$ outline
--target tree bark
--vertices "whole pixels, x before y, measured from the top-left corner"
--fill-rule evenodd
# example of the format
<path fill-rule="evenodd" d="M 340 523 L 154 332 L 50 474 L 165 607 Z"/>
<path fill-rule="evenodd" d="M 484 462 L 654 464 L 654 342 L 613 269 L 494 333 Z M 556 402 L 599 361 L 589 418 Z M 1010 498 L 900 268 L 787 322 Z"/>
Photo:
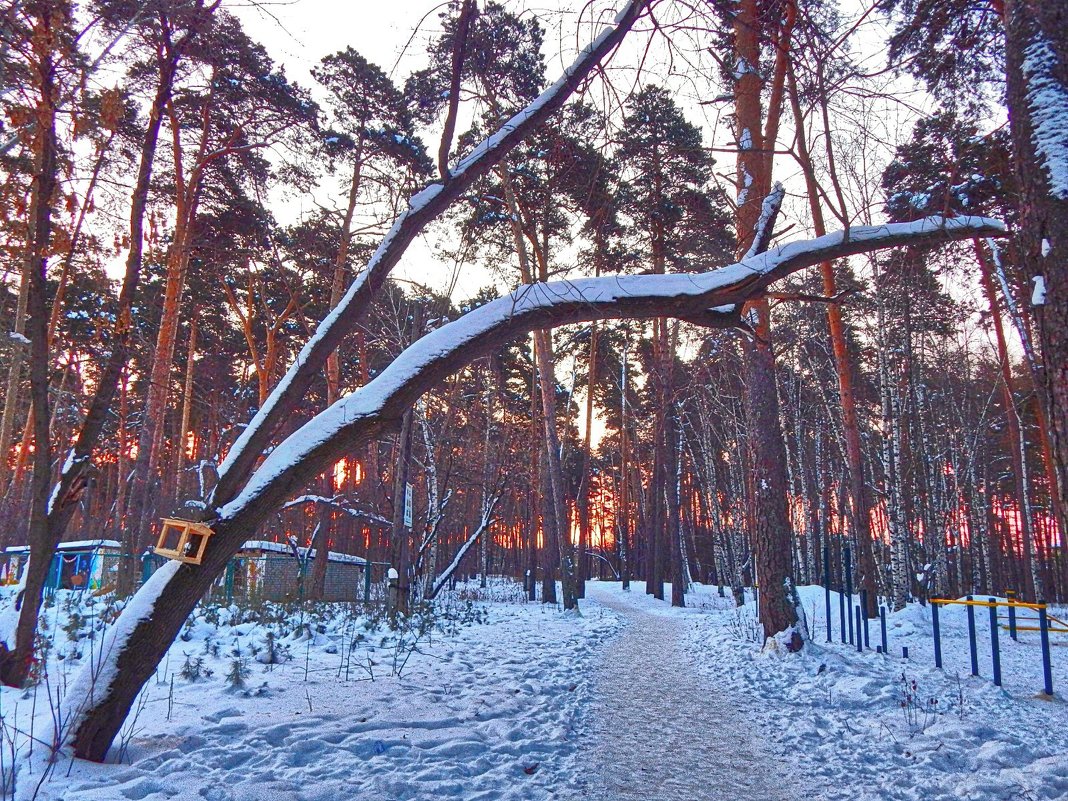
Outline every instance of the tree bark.
<path fill-rule="evenodd" d="M 58 540 L 48 526 L 51 477 L 50 408 L 48 394 L 49 375 L 48 314 L 46 275 L 52 225 L 52 204 L 57 182 L 56 97 L 57 93 L 55 56 L 60 46 L 56 23 L 64 24 L 68 10 L 65 5 L 45 1 L 30 4 L 27 11 L 34 16 L 33 44 L 35 81 L 38 94 L 34 164 L 29 213 L 29 226 L 23 270 L 28 285 L 25 332 L 30 339 L 30 391 L 34 440 L 32 490 L 28 543 L 30 548 L 29 561 L 25 568 L 24 586 L 13 652 L 0 652 L 0 680 L 11 686 L 19 686 L 27 680 L 32 665 L 41 599 Z"/>
<path fill-rule="evenodd" d="M 759 616 L 766 638 L 791 628 L 798 622 L 792 590 L 792 531 L 788 512 L 785 468 L 786 456 L 781 434 L 769 305 L 765 298 L 749 304 L 748 311 L 755 332 L 743 345 L 748 434 L 752 459 L 752 528 L 755 565 L 760 589 Z M 761 48 L 759 36 L 763 24 L 758 0 L 741 0 L 734 21 L 734 45 L 738 67 L 735 73 L 735 122 L 740 145 L 737 158 L 737 191 L 736 229 L 741 252 L 758 253 L 767 246 L 772 220 L 760 227 L 761 203 L 771 189 L 771 160 L 763 150 L 774 148 L 785 72 L 784 54 L 789 47 L 789 28 L 784 29 L 775 71 L 765 130 L 762 100 L 762 82 L 759 71 Z M 800 648 L 802 641 L 795 629 L 790 648 Z"/>
<path fill-rule="evenodd" d="M 867 607 L 865 613 L 869 619 L 878 616 L 878 579 L 870 517 L 871 510 L 864 467 L 864 459 L 853 383 L 852 360 L 848 349 L 840 303 L 827 303 L 827 319 L 837 377 L 847 464 L 849 472 L 849 484 L 853 530 L 858 548 L 857 560 L 858 588 L 867 590 Z M 795 121 L 795 131 L 799 158 L 804 174 L 815 236 L 821 236 L 827 232 L 820 201 L 820 193 L 807 141 L 795 75 L 791 66 L 788 71 L 790 101 Z M 820 265 L 824 296 L 833 298 L 838 294 L 833 263 L 828 260 Z"/>
<path fill-rule="evenodd" d="M 1068 323 L 1068 135 L 1068 7 L 1064 3 L 1035 0 L 1005 0 L 1007 98 L 1015 164 L 1021 190 L 1018 248 L 1025 275 L 1044 281 L 1044 302 L 1035 308 L 1041 357 L 1041 387 L 1049 414 L 1049 436 L 1055 464 L 1059 502 L 1061 541 L 1068 530 Z"/>

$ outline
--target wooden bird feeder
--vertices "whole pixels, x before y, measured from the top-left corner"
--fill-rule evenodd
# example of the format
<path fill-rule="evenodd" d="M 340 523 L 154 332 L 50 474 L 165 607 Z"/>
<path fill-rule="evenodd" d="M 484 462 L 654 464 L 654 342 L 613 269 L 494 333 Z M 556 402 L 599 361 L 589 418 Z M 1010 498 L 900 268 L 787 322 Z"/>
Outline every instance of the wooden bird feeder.
<path fill-rule="evenodd" d="M 185 520 L 164 518 L 158 541 L 154 549 L 155 553 L 164 557 L 191 564 L 200 565 L 208 542 L 214 532 L 210 527 L 204 524 Z"/>

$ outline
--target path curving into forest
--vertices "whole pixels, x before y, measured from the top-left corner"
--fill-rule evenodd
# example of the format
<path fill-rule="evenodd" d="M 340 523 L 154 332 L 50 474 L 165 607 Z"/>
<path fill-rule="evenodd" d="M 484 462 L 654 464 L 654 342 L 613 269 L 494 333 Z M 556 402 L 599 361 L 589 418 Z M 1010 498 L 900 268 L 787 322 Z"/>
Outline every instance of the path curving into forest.
<path fill-rule="evenodd" d="M 756 728 L 748 720 L 746 699 L 728 697 L 725 690 L 701 678 L 686 636 L 688 616 L 670 612 L 664 601 L 652 606 L 639 583 L 631 593 L 622 593 L 615 584 L 587 584 L 588 598 L 624 617 L 625 627 L 615 639 L 603 647 L 591 684 L 591 699 L 585 740 L 580 753 L 580 764 L 586 778 L 586 798 L 596 801 L 675 801 L 682 798 L 706 801 L 795 801 L 800 795 L 782 761 L 770 754 Z"/>

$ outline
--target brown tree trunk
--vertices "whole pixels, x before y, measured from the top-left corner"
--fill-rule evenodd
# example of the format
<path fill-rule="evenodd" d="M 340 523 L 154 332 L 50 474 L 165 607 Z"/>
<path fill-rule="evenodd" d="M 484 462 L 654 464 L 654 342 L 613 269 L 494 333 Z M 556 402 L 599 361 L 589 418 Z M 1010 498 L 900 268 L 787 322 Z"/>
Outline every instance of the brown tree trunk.
<path fill-rule="evenodd" d="M 870 517 L 870 504 L 864 467 L 864 459 L 852 375 L 852 362 L 847 345 L 841 307 L 838 303 L 827 303 L 827 318 L 837 376 L 847 463 L 849 472 L 849 489 L 853 530 L 857 545 L 857 573 L 858 589 L 867 590 L 867 617 L 873 618 L 878 615 L 878 579 Z M 820 192 L 806 139 L 804 122 L 794 73 L 791 65 L 788 69 L 789 96 L 794 118 L 799 158 L 804 174 L 813 224 L 813 233 L 817 236 L 824 236 L 827 232 L 820 202 Z M 827 261 L 820 265 L 824 295 L 832 299 L 837 292 L 833 262 Z"/>
<path fill-rule="evenodd" d="M 754 560 L 760 593 L 759 614 L 765 637 L 770 637 L 798 623 L 792 588 L 792 535 L 787 503 L 786 456 L 781 434 L 775 378 L 775 363 L 771 337 L 770 310 L 766 299 L 747 304 L 748 313 L 755 318 L 754 334 L 744 345 L 745 396 L 752 467 L 751 512 Z M 735 83 L 735 120 L 739 142 L 751 143 L 750 147 L 740 147 L 737 160 L 738 203 L 735 222 L 742 254 L 751 249 L 760 234 L 769 234 L 758 229 L 762 200 L 771 188 L 771 160 L 763 150 L 774 148 L 779 106 L 768 106 L 766 134 L 763 129 L 762 82 L 759 72 L 761 49 L 759 34 L 762 24 L 758 0 L 740 0 L 734 20 L 735 55 L 740 65 Z M 772 95 L 781 99 L 784 70 L 783 54 L 788 46 L 788 31 L 776 65 Z M 801 637 L 795 632 L 789 647 L 801 648 Z"/>
<path fill-rule="evenodd" d="M 8 481 L 10 452 L 17 422 L 16 413 L 21 403 L 22 371 L 28 346 L 24 343 L 15 342 L 8 371 L 3 413 L 0 417 L 0 490 L 7 490 Z M 15 318 L 12 331 L 25 336 L 25 330 L 29 288 L 28 275 L 23 271 L 18 295 Z"/>
<path fill-rule="evenodd" d="M 1059 496 L 1061 538 L 1068 535 L 1068 343 L 1068 205 L 1068 140 L 1063 119 L 1068 103 L 1068 7 L 1064 3 L 1035 0 L 1005 0 L 1007 97 L 1014 155 L 1021 193 L 1018 248 L 1025 275 L 1043 280 L 1045 301 L 1035 309 L 1041 355 L 1041 388 L 1048 411 L 1048 432 L 1056 468 L 1057 486 L 1050 489 Z"/>
<path fill-rule="evenodd" d="M 30 548 L 29 561 L 24 570 L 24 588 L 17 602 L 21 608 L 12 651 L 0 651 L 0 680 L 10 686 L 21 686 L 28 678 L 33 661 L 39 611 L 44 587 L 58 540 L 48 525 L 51 478 L 50 408 L 48 400 L 49 368 L 47 287 L 46 274 L 52 227 L 52 204 L 57 182 L 57 146 L 55 122 L 56 78 L 54 56 L 59 47 L 57 24 L 63 25 L 68 10 L 63 3 L 35 2 L 26 9 L 34 18 L 32 43 L 33 47 L 35 88 L 39 94 L 35 118 L 34 164 L 28 220 L 29 225 L 23 269 L 28 286 L 25 331 L 30 340 L 30 392 L 34 438 L 33 471 L 28 542 Z"/>
<path fill-rule="evenodd" d="M 590 500 L 591 468 L 591 445 L 595 389 L 597 374 L 598 325 L 595 321 L 591 326 L 585 417 L 585 427 L 582 448 L 582 467 L 576 502 L 579 527 L 579 535 L 576 582 L 577 594 L 579 598 L 584 598 L 588 559 L 586 554 L 591 542 Z"/>
<path fill-rule="evenodd" d="M 546 546 L 558 552 L 560 565 L 562 602 L 565 609 L 577 608 L 575 550 L 568 528 L 569 518 L 567 512 L 559 438 L 556 431 L 555 363 L 550 334 L 546 331 L 535 331 L 534 336 L 537 389 L 541 402 L 546 472 L 543 494 L 543 529 L 546 536 Z M 504 187 L 506 201 L 511 213 L 511 228 L 522 280 L 528 284 L 536 281 L 528 248 L 528 239 L 521 223 L 523 217 L 506 164 L 505 169 L 497 170 Z M 537 280 L 547 281 L 548 257 L 543 248 L 534 252 L 538 271 Z M 551 591 L 555 596 L 555 584 Z"/>
<path fill-rule="evenodd" d="M 191 433 L 192 403 L 194 391 L 195 360 L 197 337 L 197 317 L 195 309 L 190 317 L 185 376 L 182 395 L 182 412 L 175 449 L 172 481 L 169 494 L 176 498 L 181 497 L 183 485 L 182 474 L 185 466 L 188 435 Z"/>
<path fill-rule="evenodd" d="M 991 273 L 991 265 L 980 243 L 975 241 L 975 250 L 980 267 L 980 280 L 991 311 L 1002 382 L 1002 391 L 1007 423 L 1006 442 L 1012 461 L 1017 505 L 1024 550 L 1024 558 L 1027 564 L 1027 595 L 1031 600 L 1044 596 L 1034 543 L 1034 524 L 1028 492 L 1027 467 L 1025 462 L 1026 446 L 1020 419 L 1012 392 L 1012 374 L 1004 328 Z"/>

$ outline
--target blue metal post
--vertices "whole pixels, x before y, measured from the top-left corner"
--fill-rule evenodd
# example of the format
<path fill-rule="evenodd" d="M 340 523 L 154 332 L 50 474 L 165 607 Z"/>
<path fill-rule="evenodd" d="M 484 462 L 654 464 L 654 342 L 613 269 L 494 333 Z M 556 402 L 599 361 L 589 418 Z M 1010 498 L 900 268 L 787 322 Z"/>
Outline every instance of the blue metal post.
<path fill-rule="evenodd" d="M 841 633 L 841 641 L 844 645 L 847 641 L 846 628 L 846 619 L 848 616 L 846 613 L 846 606 L 845 595 L 841 591 L 838 593 L 839 597 L 840 627 Z"/>
<path fill-rule="evenodd" d="M 979 676 L 975 620 L 974 608 L 970 603 L 967 607 L 968 628 L 971 665 L 971 676 Z M 966 600 L 971 602 L 974 597 L 969 595 Z"/>
<path fill-rule="evenodd" d="M 1051 661 L 1049 638 L 1049 626 L 1046 606 L 1042 605 L 1039 610 L 1040 635 L 1042 650 L 1044 685 L 1044 693 L 1049 696 L 1053 696 L 1053 687 Z"/>
<path fill-rule="evenodd" d="M 993 675 L 994 685 L 1001 686 L 1002 682 L 997 615 L 996 598 L 989 599 L 991 605 L 989 611 L 991 638 L 991 644 Z"/>
<path fill-rule="evenodd" d="M 886 607 L 881 605 L 880 608 L 880 619 L 881 635 L 882 653 L 887 654 L 888 652 L 887 636 L 886 613 Z"/>
<path fill-rule="evenodd" d="M 831 601 L 830 578 L 830 553 L 829 546 L 825 541 L 823 552 L 823 581 L 825 593 L 826 635 L 826 640 L 829 644 L 832 640 Z"/>
<path fill-rule="evenodd" d="M 846 604 L 848 609 L 852 610 L 852 596 L 853 592 L 852 577 L 851 552 L 847 545 L 844 549 L 843 560 L 844 558 L 844 576 L 846 592 Z M 853 615 L 850 614 L 848 620 L 848 636 L 850 644 L 854 643 L 854 636 Z M 859 629 L 857 634 L 859 637 Z"/>
<path fill-rule="evenodd" d="M 1008 609 L 1009 631 L 1010 637 L 1014 640 L 1018 640 L 1018 633 L 1017 629 L 1015 608 L 1014 604 L 1016 600 L 1014 591 L 1007 591 L 1006 594 L 1009 605 Z"/>
<path fill-rule="evenodd" d="M 933 598 L 931 604 L 935 664 L 936 668 L 942 668 L 942 657 L 940 635 L 939 612 L 939 605 Z M 903 657 L 907 659 L 907 654 L 903 653 Z"/>
<path fill-rule="evenodd" d="M 870 649 L 869 631 L 869 627 L 867 615 L 868 597 L 868 592 L 865 588 L 860 591 L 860 601 L 861 617 L 863 628 L 863 637 L 864 647 Z"/>
<path fill-rule="evenodd" d="M 856 647 L 858 652 L 863 652 L 864 644 L 860 633 L 862 613 L 860 607 L 856 607 Z"/>

